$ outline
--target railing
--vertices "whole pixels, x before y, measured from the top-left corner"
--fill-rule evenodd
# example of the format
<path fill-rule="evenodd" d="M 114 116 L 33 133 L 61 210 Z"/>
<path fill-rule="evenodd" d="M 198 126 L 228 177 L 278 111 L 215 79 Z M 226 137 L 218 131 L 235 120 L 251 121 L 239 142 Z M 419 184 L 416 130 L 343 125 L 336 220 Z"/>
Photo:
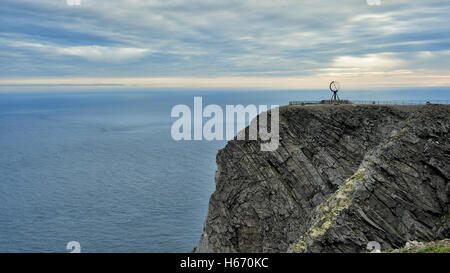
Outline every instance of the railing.
<path fill-rule="evenodd" d="M 433 104 L 450 104 L 450 100 L 396 100 L 348 100 L 353 104 L 366 104 L 387 105 L 423 105 L 428 103 Z M 289 105 L 302 105 L 321 104 L 321 101 L 291 101 L 290 100 Z"/>
<path fill-rule="evenodd" d="M 350 101 L 354 104 L 370 104 L 391 105 L 421 105 L 429 103 L 432 104 L 450 104 L 450 100 L 397 100 L 381 101 L 355 100 Z"/>
<path fill-rule="evenodd" d="M 291 101 L 290 100 L 289 105 L 300 105 L 315 104 L 320 104 L 320 101 Z"/>

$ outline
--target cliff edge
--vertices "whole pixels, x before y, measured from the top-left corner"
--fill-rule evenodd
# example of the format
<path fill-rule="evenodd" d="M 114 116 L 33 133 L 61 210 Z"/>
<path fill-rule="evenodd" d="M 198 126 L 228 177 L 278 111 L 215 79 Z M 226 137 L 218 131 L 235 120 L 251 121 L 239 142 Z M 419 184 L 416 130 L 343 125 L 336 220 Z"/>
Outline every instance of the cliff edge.
<path fill-rule="evenodd" d="M 360 105 L 318 105 L 314 106 L 286 106 L 280 108 L 280 145 L 275 152 L 262 152 L 258 141 L 245 141 L 231 140 L 217 155 L 216 190 L 211 196 L 202 236 L 194 252 L 364 252 L 369 241 L 377 241 L 383 250 L 403 247 L 407 241 L 433 241 L 449 237 L 450 225 L 449 207 L 450 179 L 450 105 L 402 106 Z"/>

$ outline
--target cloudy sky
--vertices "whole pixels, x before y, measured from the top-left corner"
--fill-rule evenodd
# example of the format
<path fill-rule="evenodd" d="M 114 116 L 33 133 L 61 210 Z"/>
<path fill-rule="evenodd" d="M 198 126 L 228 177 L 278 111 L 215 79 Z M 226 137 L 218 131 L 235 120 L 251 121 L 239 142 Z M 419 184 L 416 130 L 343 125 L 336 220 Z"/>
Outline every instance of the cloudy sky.
<path fill-rule="evenodd" d="M 337 1 L 303 0 L 81 0 L 81 5 L 67 5 L 77 0 L 0 0 L 0 88 L 11 88 L 25 85 L 42 86 L 108 86 L 143 87 L 271 88 L 282 89 L 320 88 L 330 80 L 338 80 L 349 89 L 418 86 L 450 86 L 450 0 L 380 0 L 341 0 Z"/>

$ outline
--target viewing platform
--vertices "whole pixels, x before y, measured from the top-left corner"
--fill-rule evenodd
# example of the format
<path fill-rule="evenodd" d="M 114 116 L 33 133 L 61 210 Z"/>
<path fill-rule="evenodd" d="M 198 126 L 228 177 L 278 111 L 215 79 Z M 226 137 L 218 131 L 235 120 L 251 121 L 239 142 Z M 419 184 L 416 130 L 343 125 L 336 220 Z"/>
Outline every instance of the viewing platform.
<path fill-rule="evenodd" d="M 360 104 L 371 105 L 369 104 L 378 105 L 414 105 L 437 104 L 450 104 L 450 100 L 428 100 L 430 101 L 424 100 L 386 100 L 382 101 L 378 100 L 322 100 L 320 101 L 290 101 L 288 105 L 306 105 L 329 104 L 337 105 L 342 104 Z"/>

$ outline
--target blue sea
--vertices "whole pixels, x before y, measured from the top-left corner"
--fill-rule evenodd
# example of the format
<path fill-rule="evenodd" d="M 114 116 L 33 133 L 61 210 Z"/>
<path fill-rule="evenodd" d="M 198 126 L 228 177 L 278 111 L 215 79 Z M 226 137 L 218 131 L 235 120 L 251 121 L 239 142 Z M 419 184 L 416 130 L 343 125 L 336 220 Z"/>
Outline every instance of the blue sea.
<path fill-rule="evenodd" d="M 70 241 L 79 241 L 82 252 L 188 252 L 194 248 L 202 232 L 210 195 L 214 190 L 215 157 L 218 150 L 225 146 L 226 141 L 174 141 L 170 134 L 171 125 L 176 119 L 170 117 L 172 106 L 179 104 L 185 104 L 192 107 L 194 96 L 202 96 L 204 105 L 217 104 L 222 106 L 229 104 L 285 105 L 291 100 L 308 100 L 329 99 L 331 93 L 326 90 L 282 91 L 193 90 L 84 90 L 77 92 L 69 91 L 4 92 L 0 93 L 0 252 L 68 252 L 65 245 Z M 430 88 L 382 91 L 350 91 L 342 94 L 341 98 L 360 100 L 450 100 L 450 88 Z"/>

